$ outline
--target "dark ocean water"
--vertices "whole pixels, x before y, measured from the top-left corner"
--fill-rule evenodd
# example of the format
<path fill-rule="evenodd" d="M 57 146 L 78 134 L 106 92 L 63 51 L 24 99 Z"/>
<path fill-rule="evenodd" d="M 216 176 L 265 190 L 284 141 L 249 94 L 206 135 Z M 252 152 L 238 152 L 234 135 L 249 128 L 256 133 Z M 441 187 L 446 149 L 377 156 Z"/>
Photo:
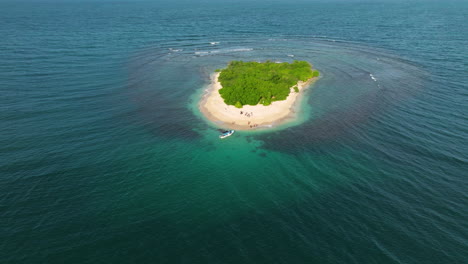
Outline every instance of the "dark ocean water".
<path fill-rule="evenodd" d="M 361 2 L 266 2 L 206 1 L 69 3 L 0 3 L 0 263 L 468 263 L 468 1 Z M 322 78 L 309 89 L 300 109 L 300 120 L 268 131 L 237 133 L 225 140 L 219 141 L 217 128 L 202 117 L 196 107 L 212 72 L 233 60 L 268 60 L 278 61 L 307 60 L 322 72 Z"/>

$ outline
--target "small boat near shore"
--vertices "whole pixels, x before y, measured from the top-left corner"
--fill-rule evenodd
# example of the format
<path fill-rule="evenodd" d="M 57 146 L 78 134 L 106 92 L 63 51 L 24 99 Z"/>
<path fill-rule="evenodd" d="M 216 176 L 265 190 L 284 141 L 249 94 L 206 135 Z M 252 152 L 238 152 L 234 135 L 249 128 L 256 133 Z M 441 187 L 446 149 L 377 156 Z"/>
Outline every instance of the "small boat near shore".
<path fill-rule="evenodd" d="M 219 135 L 219 139 L 220 138 L 222 139 L 230 136 L 236 131 L 232 130 L 226 130 L 228 131 L 223 131 L 221 135 Z"/>

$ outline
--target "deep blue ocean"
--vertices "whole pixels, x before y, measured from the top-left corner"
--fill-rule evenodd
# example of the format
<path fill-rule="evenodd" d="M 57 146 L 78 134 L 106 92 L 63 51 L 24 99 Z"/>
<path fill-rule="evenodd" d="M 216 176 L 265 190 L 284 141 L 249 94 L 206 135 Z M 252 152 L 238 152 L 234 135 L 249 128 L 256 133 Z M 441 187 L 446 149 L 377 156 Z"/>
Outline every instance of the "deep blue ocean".
<path fill-rule="evenodd" d="M 455 264 L 468 262 L 468 1 L 181 1 L 104 1 L 0 2 L 0 263 L 361 263 Z M 300 107 L 298 120 L 269 130 L 238 132 L 223 141 L 218 138 L 220 128 L 205 119 L 196 106 L 209 83 L 210 74 L 233 60 L 290 62 L 295 59 L 309 61 L 322 73 L 321 78 L 308 89 Z"/>

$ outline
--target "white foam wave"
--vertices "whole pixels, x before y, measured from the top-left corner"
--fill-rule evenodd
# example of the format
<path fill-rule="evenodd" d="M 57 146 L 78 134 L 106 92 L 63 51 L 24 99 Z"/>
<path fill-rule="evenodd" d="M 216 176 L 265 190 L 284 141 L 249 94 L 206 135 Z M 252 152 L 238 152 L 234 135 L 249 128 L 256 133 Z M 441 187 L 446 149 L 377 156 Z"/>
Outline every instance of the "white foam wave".
<path fill-rule="evenodd" d="M 224 49 L 209 51 L 198 51 L 194 53 L 195 55 L 202 56 L 212 54 L 228 53 L 235 52 L 244 52 L 251 51 L 254 49 L 252 48 L 239 48 L 235 49 Z"/>
<path fill-rule="evenodd" d="M 240 52 L 251 51 L 254 49 L 252 48 L 240 48 L 236 49 L 229 49 L 223 50 L 226 52 Z"/>
<path fill-rule="evenodd" d="M 371 79 L 375 81 L 377 81 L 377 80 L 371 73 L 370 75 Z"/>

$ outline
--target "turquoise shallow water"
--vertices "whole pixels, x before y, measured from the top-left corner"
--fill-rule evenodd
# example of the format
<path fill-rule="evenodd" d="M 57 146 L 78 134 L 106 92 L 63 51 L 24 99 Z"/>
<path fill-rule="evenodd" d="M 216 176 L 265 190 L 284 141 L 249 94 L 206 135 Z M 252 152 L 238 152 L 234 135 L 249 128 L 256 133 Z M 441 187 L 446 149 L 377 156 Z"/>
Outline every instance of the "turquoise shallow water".
<path fill-rule="evenodd" d="M 0 263 L 465 263 L 468 258 L 467 194 L 468 146 L 467 72 L 468 40 L 466 17 L 468 6 L 465 2 L 296 2 L 202 2 L 77 3 L 0 3 L 0 10 L 0 103 Z M 238 132 L 226 140 L 218 140 L 218 130 L 198 113 L 197 104 L 214 69 L 223 67 L 231 60 L 267 60 L 279 61 L 308 60 L 321 71 L 323 77 L 309 89 L 299 109 L 300 120 L 268 131 Z"/>

